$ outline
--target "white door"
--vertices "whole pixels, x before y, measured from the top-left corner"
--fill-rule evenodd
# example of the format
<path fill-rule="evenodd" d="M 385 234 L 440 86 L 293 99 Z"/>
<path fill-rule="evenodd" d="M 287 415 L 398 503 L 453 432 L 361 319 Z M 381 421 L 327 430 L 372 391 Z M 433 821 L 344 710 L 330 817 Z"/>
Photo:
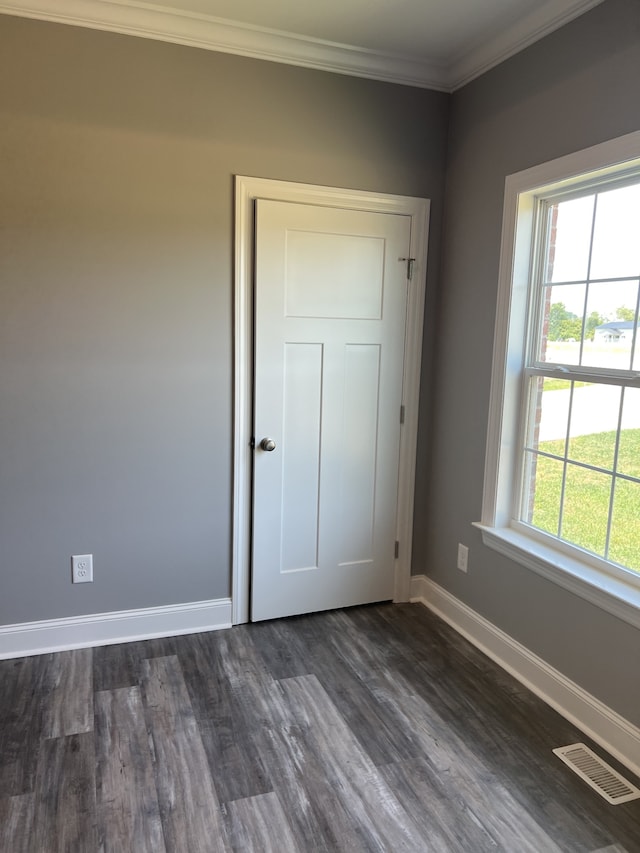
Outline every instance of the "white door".
<path fill-rule="evenodd" d="M 407 287 L 405 259 L 409 256 L 411 217 L 285 202 L 256 201 L 256 291 L 255 320 L 254 477 L 251 617 L 260 620 L 393 598 L 401 403 Z"/>

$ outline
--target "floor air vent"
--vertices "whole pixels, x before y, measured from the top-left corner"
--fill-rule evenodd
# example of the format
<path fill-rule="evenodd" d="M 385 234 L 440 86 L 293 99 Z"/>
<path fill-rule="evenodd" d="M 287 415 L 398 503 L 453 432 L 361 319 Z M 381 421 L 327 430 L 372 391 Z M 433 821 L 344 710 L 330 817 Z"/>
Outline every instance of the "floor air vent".
<path fill-rule="evenodd" d="M 628 802 L 640 798 L 640 790 L 631 784 L 587 747 L 583 744 L 579 743 L 553 750 L 554 753 L 585 781 L 610 803 L 617 804 Z"/>

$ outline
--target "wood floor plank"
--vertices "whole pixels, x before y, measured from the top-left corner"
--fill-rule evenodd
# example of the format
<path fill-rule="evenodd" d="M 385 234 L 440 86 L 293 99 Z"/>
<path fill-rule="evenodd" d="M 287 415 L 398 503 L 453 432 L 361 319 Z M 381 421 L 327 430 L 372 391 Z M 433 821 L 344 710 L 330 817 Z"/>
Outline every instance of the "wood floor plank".
<path fill-rule="evenodd" d="M 43 715 L 42 738 L 57 738 L 92 731 L 94 721 L 92 656 L 93 650 L 89 648 L 60 652 L 46 656 L 44 680 L 45 700 Z"/>
<path fill-rule="evenodd" d="M 278 700 L 267 698 L 271 720 L 264 722 L 257 742 L 273 777 L 277 782 L 277 792 L 297 843 L 301 850 L 317 853 L 332 853 L 343 850 L 355 853 L 364 853 L 371 849 L 368 839 L 362 835 L 335 787 L 331 785 L 325 774 L 323 760 L 318 758 L 307 746 L 303 729 L 288 719 L 288 714 L 278 714 L 273 707 Z M 270 690 L 279 692 L 282 700 L 280 686 L 274 685 Z"/>
<path fill-rule="evenodd" d="M 436 772 L 426 760 L 416 758 L 409 761 L 398 762 L 378 769 L 428 842 L 430 849 L 439 853 L 450 853 L 454 851 L 472 851 L 476 853 L 495 853 L 499 848 L 498 841 L 490 834 L 477 817 L 462 791 L 452 790 L 440 773 Z M 456 820 L 450 820 L 453 807 L 456 813 Z"/>
<path fill-rule="evenodd" d="M 359 608 L 349 612 L 350 629 L 356 629 L 371 664 L 384 658 L 395 673 L 402 675 L 422 697 L 446 721 L 447 729 L 461 740 L 470 743 L 486 768 L 511 794 L 516 802 L 554 839 L 561 839 L 567 850 L 583 851 L 604 845 L 614 837 L 640 850 L 640 825 L 622 811 L 628 804 L 611 809 L 602 799 L 583 789 L 583 784 L 558 761 L 550 750 L 560 744 L 586 740 L 584 735 L 524 687 L 516 690 L 504 683 L 510 676 L 434 615 L 422 607 L 403 605 L 398 608 L 383 606 Z M 385 629 L 390 612 L 396 614 L 391 620 L 395 625 L 392 635 Z M 569 800 L 573 804 L 570 812 L 558 804 Z M 425 654 L 417 653 L 426 638 Z M 334 614 L 343 631 L 342 615 Z M 441 669 L 442 657 L 447 661 L 447 668 Z M 380 648 L 383 637 L 386 651 Z"/>
<path fill-rule="evenodd" d="M 249 635 L 272 679 L 278 680 L 312 673 L 315 662 L 312 658 L 313 652 L 313 643 L 306 642 L 305 626 L 314 637 L 316 620 L 305 616 L 279 620 L 273 620 L 254 623 L 247 626 Z"/>
<path fill-rule="evenodd" d="M 0 799 L 0 851 L 6 851 L 6 853 L 30 853 L 34 850 L 31 844 L 32 836 L 34 801 L 34 794 L 24 794 L 15 797 Z"/>
<path fill-rule="evenodd" d="M 372 838 L 370 827 L 353 818 L 353 803 L 342 795 L 343 791 L 326 773 L 325 756 L 312 747 L 305 729 L 292 715 L 290 703 L 283 693 L 282 683 L 274 680 L 257 649 L 252 625 L 241 632 L 228 632 L 226 639 L 227 652 L 222 658 L 232 693 L 238 706 L 245 709 L 248 728 L 253 732 L 252 739 L 265 761 L 297 842 L 302 850 L 325 851 L 369 851 L 378 848 Z M 354 749 L 360 749 L 353 738 Z"/>
<path fill-rule="evenodd" d="M 0 661 L 0 750 L 0 799 L 34 792 L 36 767 L 41 740 L 43 695 L 44 655 L 18 659 Z"/>
<path fill-rule="evenodd" d="M 613 809 L 556 759 L 550 749 L 556 746 L 582 740 L 598 752 L 602 749 L 522 685 L 513 687 L 514 679 L 431 612 L 420 606 L 404 605 L 399 610 L 409 610 L 411 623 L 398 619 L 401 634 L 411 625 L 410 632 L 420 636 L 436 634 L 450 650 L 452 667 L 443 679 L 435 678 L 429 670 L 427 654 L 417 665 L 396 659 L 397 670 L 412 679 L 418 692 L 439 707 L 453 731 L 475 744 L 488 768 L 498 775 L 514 797 L 549 834 L 569 850 L 582 851 L 604 846 L 615 838 L 631 849 L 640 849 L 640 809 L 632 803 L 620 805 Z M 629 773 L 609 756 L 607 760 L 629 778 Z M 374 631 L 379 637 L 382 629 L 376 624 Z"/>
<path fill-rule="evenodd" d="M 232 630 L 185 636 L 180 648 L 179 659 L 211 770 L 214 775 L 215 786 L 221 803 L 255 796 L 273 790 L 273 783 L 254 739 L 257 724 L 253 706 L 246 702 L 241 691 L 237 689 L 238 678 L 235 666 L 230 667 L 229 660 L 238 653 L 246 658 L 247 626 L 239 626 Z"/>
<path fill-rule="evenodd" d="M 228 850 L 219 802 L 212 781 L 206 755 L 177 656 L 146 660 L 143 665 L 143 689 L 148 725 L 153 740 L 155 757 L 154 768 L 166 848 L 169 853 L 209 853 Z"/>
<path fill-rule="evenodd" d="M 384 765 L 413 757 L 413 744 L 403 729 L 398 728 L 396 719 L 385 713 L 385 708 L 376 702 L 366 683 L 354 675 L 353 671 L 328 646 L 326 635 L 326 623 L 312 617 L 299 618 L 260 623 L 251 626 L 251 637 L 261 656 L 275 678 L 281 679 L 312 672 L 318 679 L 338 710 L 357 737 L 365 751 L 376 765 Z"/>
<path fill-rule="evenodd" d="M 117 644 L 102 647 L 98 647 L 93 650 L 93 668 L 94 688 L 96 692 L 140 685 L 142 673 L 142 665 L 144 660 L 156 657 L 163 657 L 177 654 L 177 650 L 183 642 L 183 638 L 167 637 L 148 640 Z"/>
<path fill-rule="evenodd" d="M 226 806 L 228 833 L 232 850 L 236 853 L 305 853 L 297 845 L 281 804 L 274 791 L 261 795 L 232 802 Z"/>
<path fill-rule="evenodd" d="M 32 849 L 48 853 L 66 853 L 77 850 L 96 850 L 96 814 L 94 738 L 91 732 L 44 740 L 39 756 L 33 818 Z"/>
<path fill-rule="evenodd" d="M 356 831 L 367 840 L 368 850 L 420 851 L 425 849 L 425 842 L 410 818 L 364 751 L 314 675 L 282 680 L 279 684 L 284 698 L 283 709 L 302 730 L 305 748 L 312 752 L 323 768 L 323 777 L 334 790 L 351 816 Z"/>
<path fill-rule="evenodd" d="M 349 656 L 358 672 L 368 671 L 372 688 L 379 701 L 395 710 L 399 725 L 411 732 L 415 740 L 416 755 L 424 755 L 435 770 L 449 781 L 451 796 L 463 796 L 466 801 L 474 803 L 474 812 L 490 835 L 507 849 L 518 849 L 523 853 L 538 853 L 543 850 L 547 853 L 560 853 L 560 849 L 537 821 L 516 801 L 497 775 L 487 771 L 485 751 L 477 752 L 475 742 L 457 734 L 435 707 L 416 692 L 416 685 L 403 676 L 394 668 L 382 664 L 377 649 L 371 647 L 343 614 L 334 614 L 334 618 L 341 626 L 340 642 L 336 651 Z"/>
<path fill-rule="evenodd" d="M 370 849 L 355 827 L 350 814 L 324 775 L 322 763 L 305 745 L 303 733 L 283 704 L 283 693 L 278 683 L 273 680 L 264 665 L 252 640 L 253 632 L 248 628 L 240 632 L 224 632 L 223 642 L 219 647 L 224 680 L 235 707 L 242 709 L 245 736 L 267 769 L 270 779 L 287 816 L 297 845 L 307 853 L 328 853 L 341 850 L 357 852 Z"/>
<path fill-rule="evenodd" d="M 95 697 L 96 777 L 98 828 L 98 849 L 103 853 L 134 851 L 138 853 L 163 853 L 165 847 L 140 690 L 135 687 L 97 693 Z"/>
<path fill-rule="evenodd" d="M 142 643 L 121 643 L 95 648 L 93 656 L 93 669 L 94 691 L 99 692 L 137 686 L 139 682 L 139 660 L 143 658 L 143 654 L 135 655 L 136 647 L 141 647 Z"/>

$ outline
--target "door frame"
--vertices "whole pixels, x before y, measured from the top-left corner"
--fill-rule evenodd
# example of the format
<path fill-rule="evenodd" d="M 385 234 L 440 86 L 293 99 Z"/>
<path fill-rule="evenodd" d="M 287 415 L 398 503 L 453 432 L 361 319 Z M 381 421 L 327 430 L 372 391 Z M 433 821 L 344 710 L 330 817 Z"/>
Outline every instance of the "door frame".
<path fill-rule="evenodd" d="M 424 319 L 430 201 L 425 199 L 242 176 L 235 176 L 234 346 L 234 420 L 232 572 L 232 624 L 249 622 L 251 554 L 253 451 L 250 446 L 253 428 L 254 245 L 256 200 L 261 199 L 308 204 L 371 212 L 399 214 L 411 217 L 410 257 L 414 259 L 412 280 L 409 287 L 405 336 L 402 398 L 405 414 L 400 440 L 400 447 L 396 538 L 400 544 L 398 557 L 395 562 L 394 601 L 408 601 L 410 587 L 414 497 L 422 343 Z"/>

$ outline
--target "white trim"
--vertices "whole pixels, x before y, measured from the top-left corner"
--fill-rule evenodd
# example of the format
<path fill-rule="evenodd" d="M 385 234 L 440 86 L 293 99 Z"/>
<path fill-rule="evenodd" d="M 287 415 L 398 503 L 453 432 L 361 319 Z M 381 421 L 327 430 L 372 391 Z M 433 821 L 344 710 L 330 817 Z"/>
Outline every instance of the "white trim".
<path fill-rule="evenodd" d="M 232 552 L 232 582 L 233 624 L 249 621 L 249 611 L 252 454 L 249 445 L 252 434 L 252 343 L 253 325 L 252 292 L 254 205 L 257 198 L 321 205 L 366 211 L 407 215 L 411 217 L 411 256 L 415 258 L 413 278 L 409 291 L 402 398 L 405 409 L 405 421 L 401 434 L 397 526 L 397 539 L 401 543 L 395 571 L 394 601 L 407 601 L 409 594 L 411 563 L 413 512 L 423 324 L 424 318 L 430 201 L 425 199 L 238 176 L 235 185 L 235 276 L 234 299 L 235 314 L 234 367 L 234 518 Z"/>
<path fill-rule="evenodd" d="M 537 4 L 508 27 L 502 27 L 493 35 L 459 53 L 450 66 L 449 83 L 451 91 L 455 91 L 499 64 L 600 4 L 604 0 L 549 0 Z"/>
<path fill-rule="evenodd" d="M 603 176 L 623 171 L 640 156 L 640 130 L 507 176 L 505 187 L 493 354 L 483 500 L 481 521 L 484 526 L 504 526 L 510 513 L 510 506 L 498 506 L 500 483 L 512 479 L 512 460 L 513 444 L 503 433 L 504 400 L 510 396 L 514 381 L 518 382 L 524 356 L 522 351 L 523 307 L 516 317 L 512 317 L 513 294 L 524 293 L 526 298 L 530 268 L 531 240 L 531 225 L 533 213 L 533 190 L 543 195 L 547 188 L 560 182 L 566 187 L 578 182 L 588 173 L 596 172 Z"/>
<path fill-rule="evenodd" d="M 521 403 L 520 381 L 525 357 L 523 350 L 533 245 L 533 213 L 536 200 L 554 190 L 574 188 L 588 179 L 612 178 L 640 164 L 640 130 L 530 168 L 506 178 L 489 409 L 481 521 L 477 525 L 482 531 L 483 543 L 635 626 L 640 626 L 640 590 L 634 576 L 627 583 L 617 582 L 604 569 L 600 571 L 579 560 L 579 552 L 574 548 L 569 556 L 556 549 L 539 545 L 536 540 L 512 529 L 513 491 L 517 473 L 516 440 Z"/>
<path fill-rule="evenodd" d="M 420 575 L 411 577 L 411 601 L 422 603 L 445 621 L 480 650 L 632 771 L 636 776 L 640 776 L 640 729 L 632 724 L 462 602 L 426 576 Z"/>
<path fill-rule="evenodd" d="M 439 60 L 379 51 L 309 37 L 149 3 L 114 0 L 0 0 L 0 13 L 119 33 L 336 73 L 443 91 L 453 91 L 538 40 L 599 4 L 603 0 L 548 0 L 510 25 L 499 27 L 497 34 L 459 54 L 448 67 Z"/>
<path fill-rule="evenodd" d="M 118 33 L 324 71 L 444 91 L 448 91 L 447 72 L 443 65 L 420 58 L 388 53 L 304 36 L 153 4 L 130 2 L 122 3 L 111 0 L 0 0 L 0 13 L 9 14 Z"/>
<path fill-rule="evenodd" d="M 82 648 L 223 629 L 231 627 L 231 601 L 227 598 L 140 609 L 111 612 L 0 626 L 0 659 L 12 658 Z"/>
<path fill-rule="evenodd" d="M 640 589 L 637 584 L 628 583 L 574 558 L 512 528 L 493 528 L 474 523 L 481 531 L 483 543 L 494 550 L 528 568 L 640 630 Z"/>

